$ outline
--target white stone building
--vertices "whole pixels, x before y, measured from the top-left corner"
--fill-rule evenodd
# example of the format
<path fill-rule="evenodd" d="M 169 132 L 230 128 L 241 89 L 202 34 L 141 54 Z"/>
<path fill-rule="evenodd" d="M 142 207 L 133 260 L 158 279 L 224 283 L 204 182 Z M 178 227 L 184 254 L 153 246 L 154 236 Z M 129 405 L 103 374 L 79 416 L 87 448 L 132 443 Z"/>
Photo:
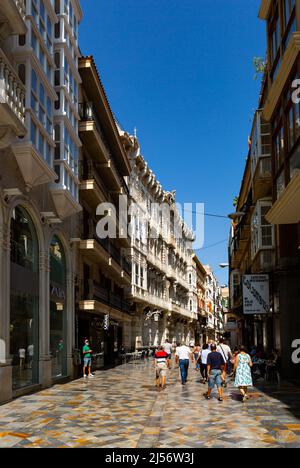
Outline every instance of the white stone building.
<path fill-rule="evenodd" d="M 130 255 L 132 263 L 132 288 L 129 295 L 131 300 L 135 305 L 135 314 L 132 327 L 132 347 L 137 349 L 160 344 L 166 339 L 173 343 L 194 340 L 197 315 L 196 267 L 193 261 L 193 233 L 184 223 L 175 204 L 175 193 L 165 191 L 141 154 L 138 139 L 123 133 L 123 139 L 127 139 L 128 152 L 132 170 L 129 182 L 131 201 L 131 206 L 139 207 L 131 212 L 132 241 Z"/>
<path fill-rule="evenodd" d="M 41 386 L 48 386 L 62 378 L 71 377 L 73 372 L 75 252 L 73 240 L 77 232 L 77 214 L 81 209 L 78 200 L 78 158 L 80 143 L 78 136 L 78 88 L 80 81 L 78 70 L 78 27 L 82 14 L 78 0 L 1 0 L 0 24 L 0 299 L 0 402 L 9 400 L 13 397 Z"/>
<path fill-rule="evenodd" d="M 206 273 L 206 283 L 205 302 L 205 306 L 207 314 L 207 319 L 206 332 L 208 340 L 218 340 L 224 333 L 224 317 L 222 301 L 222 289 L 212 269 L 209 265 L 204 266 Z"/>

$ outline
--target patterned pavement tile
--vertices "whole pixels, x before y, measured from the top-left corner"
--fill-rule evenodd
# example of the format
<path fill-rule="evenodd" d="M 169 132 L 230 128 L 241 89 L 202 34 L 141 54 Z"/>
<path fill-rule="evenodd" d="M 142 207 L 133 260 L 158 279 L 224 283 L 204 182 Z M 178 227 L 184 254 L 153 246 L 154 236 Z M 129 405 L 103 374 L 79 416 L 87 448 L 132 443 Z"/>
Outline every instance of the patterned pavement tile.
<path fill-rule="evenodd" d="M 96 373 L 96 378 L 91 381 L 80 380 L 51 388 L 36 394 L 24 397 L 0 407 L 0 447 L 33 448 L 55 447 L 62 448 L 90 448 L 94 447 L 117 448 L 236 448 L 300 448 L 300 396 L 299 389 L 289 384 L 283 384 L 281 388 L 266 387 L 252 390 L 250 394 L 251 398 L 246 404 L 242 404 L 235 389 L 230 384 L 225 394 L 224 403 L 219 403 L 216 398 L 206 401 L 203 397 L 205 387 L 199 383 L 199 376 L 191 367 L 188 385 L 182 389 L 177 368 L 170 372 L 168 388 L 164 391 L 154 388 L 154 373 L 152 363 L 146 363 L 130 364 L 108 371 Z"/>

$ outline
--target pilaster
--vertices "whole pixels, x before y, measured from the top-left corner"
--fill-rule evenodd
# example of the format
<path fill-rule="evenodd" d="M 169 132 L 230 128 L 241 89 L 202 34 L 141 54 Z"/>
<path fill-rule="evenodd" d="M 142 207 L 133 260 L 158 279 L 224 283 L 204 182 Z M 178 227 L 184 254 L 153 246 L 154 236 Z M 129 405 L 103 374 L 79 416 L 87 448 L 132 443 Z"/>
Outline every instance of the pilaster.
<path fill-rule="evenodd" d="M 0 305 L 0 404 L 12 400 L 12 364 L 10 354 L 10 239 L 9 232 L 6 225 L 2 224 L 0 227 Z"/>
<path fill-rule="evenodd" d="M 50 268 L 49 251 L 40 251 L 39 260 L 40 281 L 39 318 L 39 379 L 42 386 L 46 388 L 51 386 L 52 382 L 52 366 L 50 354 L 50 276 Z"/>

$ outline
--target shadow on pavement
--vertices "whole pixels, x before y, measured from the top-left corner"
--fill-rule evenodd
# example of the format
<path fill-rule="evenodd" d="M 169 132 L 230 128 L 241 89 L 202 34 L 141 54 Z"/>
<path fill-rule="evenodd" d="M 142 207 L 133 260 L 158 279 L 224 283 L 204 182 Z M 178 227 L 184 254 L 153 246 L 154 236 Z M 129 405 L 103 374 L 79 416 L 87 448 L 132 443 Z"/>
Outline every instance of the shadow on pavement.
<path fill-rule="evenodd" d="M 300 420 L 300 386 L 289 382 L 282 382 L 280 385 L 270 384 L 264 382 L 264 383 L 258 385 L 257 388 L 269 397 L 270 397 L 281 402 L 283 407 L 288 411 L 295 417 Z"/>

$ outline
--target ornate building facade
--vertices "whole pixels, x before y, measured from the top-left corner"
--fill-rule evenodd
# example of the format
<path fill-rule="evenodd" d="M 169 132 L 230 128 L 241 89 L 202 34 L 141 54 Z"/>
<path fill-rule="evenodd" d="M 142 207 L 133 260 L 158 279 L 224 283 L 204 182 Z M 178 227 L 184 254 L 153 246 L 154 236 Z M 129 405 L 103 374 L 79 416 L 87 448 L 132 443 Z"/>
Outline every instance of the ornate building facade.
<path fill-rule="evenodd" d="M 82 206 L 80 242 L 78 244 L 77 269 L 78 279 L 76 321 L 76 347 L 81 350 L 85 339 L 89 339 L 95 355 L 94 369 L 118 363 L 119 356 L 122 348 L 130 349 L 131 345 L 131 325 L 130 304 L 126 298 L 126 293 L 131 285 L 131 265 L 126 258 L 127 251 L 130 246 L 130 238 L 120 236 L 119 223 L 120 216 L 119 195 L 129 196 L 129 191 L 125 179 L 130 175 L 130 165 L 93 57 L 81 57 L 79 67 L 82 83 L 80 90 L 80 111 L 81 119 L 79 131 L 83 145 L 81 153 L 80 176 L 80 202 Z M 110 215 L 116 235 L 104 238 L 98 236 L 97 225 L 105 213 L 99 216 L 98 206 L 105 206 L 110 207 Z M 116 214 L 114 220 L 112 211 Z"/>
<path fill-rule="evenodd" d="M 78 90 L 80 79 L 78 72 L 78 27 L 82 14 L 78 0 L 58 0 L 54 2 L 47 0 L 8 0 L 1 2 L 0 25 L 0 266 L 0 402 L 42 386 L 48 386 L 61 379 L 73 376 L 75 251 L 72 238 L 77 237 L 77 215 L 81 208 L 78 202 L 78 154 L 81 143 L 78 137 Z"/>
<path fill-rule="evenodd" d="M 175 193 L 165 191 L 141 154 L 139 143 L 136 137 L 132 137 L 122 131 L 122 138 L 126 145 L 131 165 L 131 174 L 129 183 L 131 202 L 131 243 L 130 256 L 132 264 L 132 286 L 128 296 L 134 305 L 134 316 L 132 328 L 132 347 L 137 349 L 160 344 L 166 339 L 174 343 L 183 341 L 188 342 L 195 339 L 195 325 L 198 318 L 196 280 L 196 270 L 193 260 L 193 234 L 184 223 L 175 204 Z"/>

